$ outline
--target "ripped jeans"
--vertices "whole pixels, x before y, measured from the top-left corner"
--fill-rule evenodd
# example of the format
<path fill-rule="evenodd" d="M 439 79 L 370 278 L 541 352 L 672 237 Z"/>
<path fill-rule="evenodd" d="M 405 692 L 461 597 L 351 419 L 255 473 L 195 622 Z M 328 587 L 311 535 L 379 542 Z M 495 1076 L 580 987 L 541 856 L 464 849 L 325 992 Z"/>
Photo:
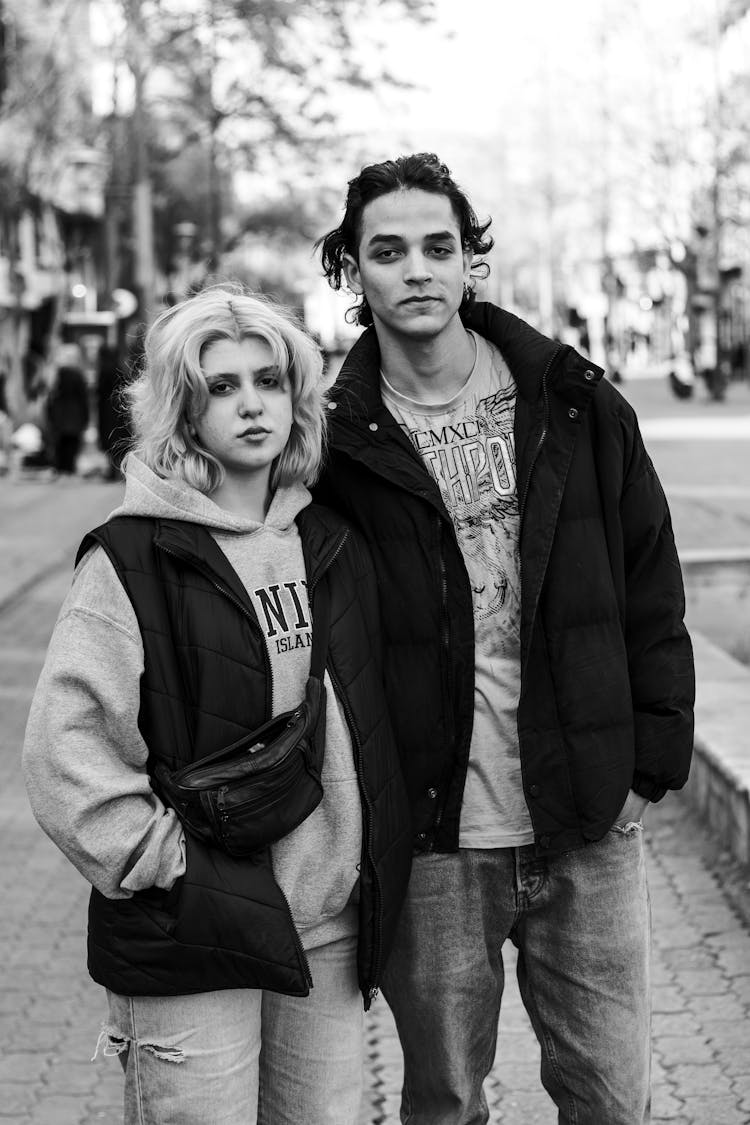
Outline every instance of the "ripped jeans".
<path fill-rule="evenodd" d="M 483 1085 L 495 1058 L 499 1014 L 504 985 L 503 944 L 508 939 L 518 948 L 517 975 L 523 1002 L 541 1046 L 541 1082 L 558 1108 L 558 1121 L 567 1125 L 645 1125 L 649 1120 L 650 1030 L 650 915 L 641 824 L 630 822 L 612 828 L 600 842 L 554 857 L 536 858 L 533 846 L 424 854 L 414 859 L 407 898 L 383 981 L 383 992 L 394 1013 L 406 1061 L 400 1120 L 411 1125 L 483 1125 L 490 1119 Z"/>
<path fill-rule="evenodd" d="M 102 1030 L 97 1048 L 103 1044 L 103 1054 L 118 1056 L 125 1072 L 124 1125 L 302 1125 L 357 1125 L 362 1086 L 363 1044 L 363 1006 L 356 973 L 356 937 L 349 937 L 306 952 L 315 984 L 308 997 L 292 997 L 251 989 L 233 989 L 174 997 L 127 997 L 108 992 L 109 1022 Z"/>

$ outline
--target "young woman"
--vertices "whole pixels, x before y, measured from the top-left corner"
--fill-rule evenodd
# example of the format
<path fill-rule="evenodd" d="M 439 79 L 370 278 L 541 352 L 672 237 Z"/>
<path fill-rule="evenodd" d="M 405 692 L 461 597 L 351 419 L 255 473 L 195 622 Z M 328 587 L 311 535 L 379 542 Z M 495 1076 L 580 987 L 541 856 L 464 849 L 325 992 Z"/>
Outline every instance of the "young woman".
<path fill-rule="evenodd" d="M 23 762 L 31 804 L 42 827 L 90 882 L 88 971 L 107 991 L 110 1017 L 101 1034 L 105 1054 L 118 1054 L 125 1070 L 125 1123 L 157 1121 L 162 1125 L 356 1124 L 361 1085 L 363 1012 L 377 989 L 408 878 L 411 851 L 409 818 L 381 685 L 377 597 L 370 561 L 362 543 L 339 518 L 313 504 L 306 488 L 318 471 L 325 429 L 318 349 L 287 313 L 263 300 L 220 288 L 205 291 L 160 315 L 148 334 L 143 372 L 129 389 L 134 445 L 127 461 L 124 504 L 83 542 L 72 587 L 57 622 L 28 720 Z M 323 800 L 298 828 L 260 853 L 241 860 L 192 837 L 151 782 L 157 767 L 175 768 L 220 750 L 301 701 L 310 667 L 311 608 L 322 590 L 330 603 Z"/>

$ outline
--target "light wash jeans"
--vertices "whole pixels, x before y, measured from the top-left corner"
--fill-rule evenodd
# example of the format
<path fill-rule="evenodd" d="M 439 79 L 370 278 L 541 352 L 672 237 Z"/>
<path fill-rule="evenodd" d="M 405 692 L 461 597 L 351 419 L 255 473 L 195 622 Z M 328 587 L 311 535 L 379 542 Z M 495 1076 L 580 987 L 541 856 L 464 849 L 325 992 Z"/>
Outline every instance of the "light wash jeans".
<path fill-rule="evenodd" d="M 498 1019 L 504 982 L 502 943 L 509 937 L 518 948 L 517 974 L 522 997 L 542 1049 L 541 1081 L 559 1109 L 558 1122 L 573 1125 L 643 1125 L 649 1120 L 650 1048 L 650 911 L 640 824 L 612 829 L 602 841 L 558 857 L 535 858 L 532 847 L 425 854 L 414 859 L 407 901 L 384 979 L 384 993 L 394 1013 L 406 1061 L 400 1121 L 414 1125 L 485 1125 L 489 1115 L 482 1086 L 495 1058 Z"/>
<path fill-rule="evenodd" d="M 172 997 L 124 997 L 109 992 L 110 1023 L 101 1031 L 105 1054 L 119 1055 L 125 1072 L 125 1125 L 281 1125 L 357 1125 L 362 1088 L 363 1044 L 363 1006 L 356 973 L 356 937 L 350 937 L 307 952 L 314 985 L 308 997 L 290 997 L 258 990 L 227 990 Z"/>

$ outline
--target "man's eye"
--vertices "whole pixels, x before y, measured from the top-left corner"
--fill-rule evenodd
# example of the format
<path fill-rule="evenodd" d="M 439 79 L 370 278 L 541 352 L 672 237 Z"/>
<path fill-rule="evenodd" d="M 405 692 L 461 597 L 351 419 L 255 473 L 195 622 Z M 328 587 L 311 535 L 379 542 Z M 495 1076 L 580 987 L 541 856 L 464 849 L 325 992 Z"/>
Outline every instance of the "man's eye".
<path fill-rule="evenodd" d="M 442 258 L 452 255 L 453 251 L 452 247 L 440 246 L 435 246 L 431 248 L 431 253 L 435 256 Z"/>
<path fill-rule="evenodd" d="M 391 248 L 380 250 L 376 255 L 376 260 L 387 261 L 392 260 L 398 255 L 398 251 Z"/>

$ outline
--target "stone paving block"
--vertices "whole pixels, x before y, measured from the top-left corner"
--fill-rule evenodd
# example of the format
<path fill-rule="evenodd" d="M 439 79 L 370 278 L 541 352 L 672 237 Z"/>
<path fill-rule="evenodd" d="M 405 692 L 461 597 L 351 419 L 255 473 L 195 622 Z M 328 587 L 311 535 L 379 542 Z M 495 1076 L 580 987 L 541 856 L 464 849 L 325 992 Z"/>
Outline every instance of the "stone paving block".
<path fill-rule="evenodd" d="M 652 1092 L 652 1117 L 654 1121 L 673 1121 L 679 1117 L 683 1110 L 682 1102 L 674 1095 L 674 1088 L 668 1085 L 655 1085 Z"/>
<path fill-rule="evenodd" d="M 722 949 L 716 954 L 719 967 L 730 976 L 747 975 L 750 971 L 750 942 L 743 948 Z"/>
<path fill-rule="evenodd" d="M 747 971 L 750 972 L 750 935 L 743 929 L 729 929 L 707 934 L 705 940 L 707 946 L 721 950 L 732 949 L 743 950 L 748 956 Z"/>
<path fill-rule="evenodd" d="M 703 934 L 695 927 L 689 926 L 662 925 L 654 936 L 654 946 L 661 951 L 673 951 L 689 949 L 701 946 L 704 941 Z M 710 957 L 710 951 L 706 950 L 706 955 Z"/>
<path fill-rule="evenodd" d="M 729 1096 L 731 1092 L 731 1079 L 724 1074 L 718 1062 L 699 1065 L 679 1065 L 670 1069 L 670 1080 L 679 1092 L 679 1096 L 684 1099 L 693 1096 L 703 1096 L 708 1089 L 715 1096 Z"/>
<path fill-rule="evenodd" d="M 694 969 L 675 970 L 675 984 L 684 991 L 686 996 L 695 998 L 693 1006 L 705 1011 L 710 998 L 721 1004 L 719 997 L 728 991 L 729 982 L 714 969 L 695 970 Z"/>
<path fill-rule="evenodd" d="M 745 1007 L 750 1007 L 750 975 L 731 976 L 731 992 Z"/>
<path fill-rule="evenodd" d="M 685 999 L 681 991 L 673 985 L 653 987 L 652 1000 L 652 1011 L 655 1015 L 680 1013 L 684 1012 Z"/>
<path fill-rule="evenodd" d="M 520 1098 L 513 1096 L 509 1096 L 503 1099 L 501 1107 L 497 1107 L 490 1117 L 490 1125 L 548 1125 L 556 1125 L 557 1119 L 557 1112 L 552 1102 L 546 1094 L 527 1094 Z"/>
<path fill-rule="evenodd" d="M 60 1041 L 60 1029 L 43 1025 L 35 1025 L 25 1021 L 20 1021 L 12 1031 L 5 1034 L 0 1029 L 0 1041 L 5 1049 L 23 1052 L 53 1052 Z"/>
<path fill-rule="evenodd" d="M 747 1044 L 748 1038 L 748 1023 L 744 1018 L 723 1020 L 719 1018 L 700 1018 L 701 1030 L 708 1040 L 723 1052 L 727 1048 L 740 1044 Z"/>
<path fill-rule="evenodd" d="M 701 1030 L 701 1023 L 692 1013 L 683 1009 L 683 1011 L 670 1012 L 662 1015 L 655 1011 L 651 1019 L 651 1032 L 656 1043 L 663 1035 L 674 1036 L 684 1036 L 697 1035 Z"/>
<path fill-rule="evenodd" d="M 93 1114 L 99 1112 L 112 1114 L 113 1109 L 120 1119 L 118 1125 L 122 1125 L 124 1093 L 124 1076 L 116 1060 L 107 1060 L 108 1063 L 115 1064 L 102 1069 L 105 1073 L 100 1072 L 99 1083 L 95 1092 L 87 1098 L 86 1107 L 88 1113 Z"/>
<path fill-rule="evenodd" d="M 29 1125 L 70 1125 L 79 1121 L 82 1108 L 80 1096 L 53 1093 L 41 1090 L 39 1099 L 32 1112 L 29 1119 Z"/>
<path fill-rule="evenodd" d="M 661 1036 L 656 1039 L 654 1048 L 667 1068 L 676 1064 L 699 1063 L 713 1062 L 715 1055 L 715 1050 L 706 1039 L 699 1036 Z"/>
<path fill-rule="evenodd" d="M 48 1067 L 48 1062 L 46 1057 L 36 1051 L 18 1052 L 11 1050 L 0 1054 L 0 1083 L 40 1083 Z"/>
<path fill-rule="evenodd" d="M 541 1088 L 541 1084 L 539 1064 L 535 1062 L 525 1064 L 517 1063 L 505 1066 L 501 1065 L 495 1070 L 498 1081 L 506 1090 L 532 1092 L 538 1092 Z"/>
<path fill-rule="evenodd" d="M 713 972 L 717 963 L 717 955 L 696 942 L 695 944 L 675 949 L 662 950 L 661 954 L 664 964 L 668 966 L 670 970 L 679 971 L 691 970 Z"/>
<path fill-rule="evenodd" d="M 732 1079 L 743 1078 L 750 1076 L 750 1037 L 746 1037 L 746 1042 L 743 1046 L 722 1047 L 720 1058 L 722 1068 Z"/>
<path fill-rule="evenodd" d="M 732 1093 L 738 1096 L 739 1099 L 750 1104 L 750 1067 L 746 1067 L 744 1074 L 733 1077 L 731 1084 Z"/>
<path fill-rule="evenodd" d="M 49 1085 L 62 1095 L 76 1095 L 80 1097 L 92 1094 L 96 1089 L 98 1082 L 98 1075 L 90 1063 L 72 1061 L 68 1058 L 58 1057 L 55 1061 L 55 1067 L 48 1076 Z"/>
<path fill-rule="evenodd" d="M 747 1114 L 732 1097 L 721 1094 L 712 1094 L 698 1097 L 686 1096 L 684 1100 L 684 1112 L 687 1125 L 748 1125 L 748 1118 Z"/>
<path fill-rule="evenodd" d="M 28 1125 L 30 1119 L 29 1115 L 33 1110 L 36 1100 L 36 1096 L 32 1090 L 26 1090 L 21 1087 L 16 1087 L 17 1093 L 10 1092 L 6 1094 L 4 1090 L 0 1103 L 0 1122 L 4 1125 Z M 60 1121 L 57 1125 L 64 1125 Z"/>
<path fill-rule="evenodd" d="M 701 994 L 700 990 L 696 990 L 695 999 L 691 1001 L 690 1006 L 703 1027 L 707 1021 L 723 1018 L 729 1021 L 742 1021 L 746 1016 L 745 1006 L 735 997 L 728 993 L 715 995 Z"/>

